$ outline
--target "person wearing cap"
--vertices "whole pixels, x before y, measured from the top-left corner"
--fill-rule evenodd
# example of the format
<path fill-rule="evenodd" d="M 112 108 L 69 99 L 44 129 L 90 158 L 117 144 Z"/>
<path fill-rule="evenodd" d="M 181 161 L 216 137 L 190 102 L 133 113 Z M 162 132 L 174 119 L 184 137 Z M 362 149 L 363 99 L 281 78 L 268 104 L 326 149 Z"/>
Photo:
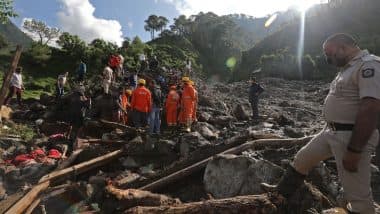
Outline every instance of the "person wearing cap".
<path fill-rule="evenodd" d="M 324 102 L 323 115 L 326 125 L 313 139 L 298 152 L 277 185 L 262 184 L 264 189 L 276 192 L 288 199 L 304 184 L 304 180 L 309 172 L 322 161 L 334 157 L 339 178 L 342 185 L 348 213 L 375 214 L 375 206 L 371 189 L 371 161 L 372 155 L 378 143 L 379 134 L 376 128 L 377 118 L 380 113 L 380 57 L 371 54 L 366 50 L 362 50 L 352 36 L 344 33 L 338 33 L 327 38 L 323 44 L 323 49 L 327 63 L 338 67 L 339 71 L 330 86 L 330 90 Z"/>
<path fill-rule="evenodd" d="M 196 116 L 198 105 L 198 92 L 195 87 L 195 83 L 192 81 L 190 81 L 190 83 L 193 87 L 195 92 L 195 99 L 193 107 L 193 109 L 192 119 L 195 123 L 197 120 L 197 114 Z"/>
<path fill-rule="evenodd" d="M 191 125 L 193 121 L 193 117 L 194 103 L 196 99 L 196 96 L 195 91 L 193 87 L 190 83 L 190 81 L 189 77 L 184 77 L 182 78 L 183 86 L 183 90 L 182 94 L 181 101 L 180 123 L 184 125 L 185 125 L 186 131 L 186 132 L 190 132 L 191 130 Z"/>
<path fill-rule="evenodd" d="M 22 106 L 22 101 L 21 103 L 22 97 L 22 91 L 25 89 L 23 83 L 22 76 L 21 71 L 22 73 L 22 67 L 17 67 L 15 72 L 13 73 L 10 84 L 9 92 L 7 96 L 4 101 L 4 105 L 7 105 L 10 99 L 16 94 L 18 104 L 20 105 L 18 106 Z"/>
<path fill-rule="evenodd" d="M 178 93 L 177 92 L 177 87 L 176 85 L 172 85 L 171 87 L 170 85 L 170 90 L 167 96 L 165 104 L 166 115 L 166 119 L 168 127 L 171 128 L 175 127 L 177 124 L 177 113 L 179 106 L 180 102 L 180 98 Z"/>
<path fill-rule="evenodd" d="M 132 93 L 131 110 L 132 108 L 133 114 L 133 123 L 136 128 L 146 127 L 147 123 L 148 115 L 152 108 L 152 101 L 151 92 L 145 87 L 146 81 L 143 79 L 139 79 L 138 82 L 138 86 Z"/>

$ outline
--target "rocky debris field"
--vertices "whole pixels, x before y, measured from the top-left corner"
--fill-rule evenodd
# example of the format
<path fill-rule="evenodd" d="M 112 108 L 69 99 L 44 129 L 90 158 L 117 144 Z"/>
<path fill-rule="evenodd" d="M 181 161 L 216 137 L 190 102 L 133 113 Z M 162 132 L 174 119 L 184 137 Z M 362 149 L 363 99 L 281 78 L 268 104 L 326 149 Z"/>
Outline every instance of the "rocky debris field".
<path fill-rule="evenodd" d="M 241 82 L 229 84 L 216 83 L 209 86 L 198 79 L 197 88 L 199 95 L 198 122 L 193 125 L 191 133 L 166 131 L 160 136 L 149 136 L 142 130 L 107 121 L 92 119 L 85 122 L 81 132 L 73 141 L 69 137 L 72 130 L 50 96 L 41 94 L 41 100 L 27 100 L 25 109 L 2 109 L 3 120 L 0 142 L 1 156 L 0 175 L 0 211 L 11 213 L 319 213 L 334 207 L 345 206 L 333 158 L 322 162 L 310 173 L 304 186 L 297 190 L 293 196 L 286 201 L 280 196 L 265 193 L 260 187 L 261 182 L 276 183 L 297 151 L 311 139 L 324 125 L 321 115 L 323 101 L 328 92 L 328 84 L 323 82 L 289 81 L 278 79 L 265 79 L 260 82 L 266 91 L 262 95 L 259 108 L 261 116 L 259 121 L 250 120 L 251 110 L 248 100 L 248 83 Z M 19 134 L 10 134 L 5 130 L 14 128 L 18 123 L 27 124 L 35 131 L 33 138 L 26 140 Z M 379 169 L 373 165 L 373 190 L 375 202 L 380 202 Z M 16 156 L 27 154 L 35 158 L 30 161 L 15 163 Z M 42 148 L 49 154 L 33 156 L 35 148 Z M 48 153 L 54 148 L 59 152 L 55 156 Z M 336 209 L 324 213 L 335 213 Z"/>

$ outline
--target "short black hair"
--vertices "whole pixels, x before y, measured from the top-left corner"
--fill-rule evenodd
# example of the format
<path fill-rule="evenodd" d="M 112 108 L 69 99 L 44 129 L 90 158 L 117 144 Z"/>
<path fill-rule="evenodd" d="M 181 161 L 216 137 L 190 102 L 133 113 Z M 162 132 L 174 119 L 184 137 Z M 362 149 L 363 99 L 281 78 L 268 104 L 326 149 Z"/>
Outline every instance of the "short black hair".
<path fill-rule="evenodd" d="M 23 67 L 20 66 L 16 68 L 16 72 L 22 72 L 23 68 Z"/>
<path fill-rule="evenodd" d="M 353 47 L 355 47 L 357 46 L 357 42 L 354 37 L 348 34 L 344 33 L 337 33 L 330 36 L 325 40 L 324 44 L 329 43 L 331 43 L 345 45 Z"/>

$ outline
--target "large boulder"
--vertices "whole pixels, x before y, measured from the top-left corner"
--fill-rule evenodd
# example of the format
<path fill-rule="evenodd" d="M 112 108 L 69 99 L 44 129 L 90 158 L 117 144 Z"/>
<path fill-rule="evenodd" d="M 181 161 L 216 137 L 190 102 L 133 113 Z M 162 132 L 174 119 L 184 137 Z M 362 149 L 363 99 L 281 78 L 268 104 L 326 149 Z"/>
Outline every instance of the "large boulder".
<path fill-rule="evenodd" d="M 181 137 L 180 140 L 180 153 L 182 157 L 186 157 L 189 156 L 190 153 L 199 148 L 206 146 L 211 145 L 211 143 L 203 137 L 200 133 L 196 132 L 191 132 L 193 133 L 188 133 Z"/>
<path fill-rule="evenodd" d="M 260 182 L 274 183 L 278 181 L 283 172 L 282 168 L 265 160 L 259 160 L 244 156 L 228 155 L 221 155 L 216 157 L 208 163 L 204 175 L 204 183 L 206 191 L 212 194 L 216 198 L 222 198 L 231 197 L 239 195 L 258 194 L 263 193 L 260 187 Z"/>
<path fill-rule="evenodd" d="M 43 105 L 47 106 L 48 105 L 52 105 L 50 104 L 54 103 L 54 99 L 55 99 L 54 97 L 49 95 L 45 93 L 42 93 L 40 96 L 40 103 Z"/>
<path fill-rule="evenodd" d="M 238 119 L 236 120 L 249 120 L 249 114 L 247 110 L 240 104 L 236 105 L 233 111 L 234 116 Z"/>

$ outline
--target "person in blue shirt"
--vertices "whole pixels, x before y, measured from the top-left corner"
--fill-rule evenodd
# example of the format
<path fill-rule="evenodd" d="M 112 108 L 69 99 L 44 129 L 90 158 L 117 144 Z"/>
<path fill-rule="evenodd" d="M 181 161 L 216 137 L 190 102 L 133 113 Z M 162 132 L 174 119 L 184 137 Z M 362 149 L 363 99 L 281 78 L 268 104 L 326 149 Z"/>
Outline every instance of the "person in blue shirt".
<path fill-rule="evenodd" d="M 259 104 L 259 95 L 264 92 L 264 89 L 256 82 L 256 78 L 253 77 L 251 80 L 251 85 L 249 91 L 249 101 L 251 105 L 253 114 L 253 119 L 259 119 L 258 102 Z"/>
<path fill-rule="evenodd" d="M 87 70 L 86 65 L 83 61 L 84 60 L 80 60 L 80 62 L 79 67 L 77 72 L 78 76 L 78 82 L 82 83 L 84 80 L 85 75 Z"/>

